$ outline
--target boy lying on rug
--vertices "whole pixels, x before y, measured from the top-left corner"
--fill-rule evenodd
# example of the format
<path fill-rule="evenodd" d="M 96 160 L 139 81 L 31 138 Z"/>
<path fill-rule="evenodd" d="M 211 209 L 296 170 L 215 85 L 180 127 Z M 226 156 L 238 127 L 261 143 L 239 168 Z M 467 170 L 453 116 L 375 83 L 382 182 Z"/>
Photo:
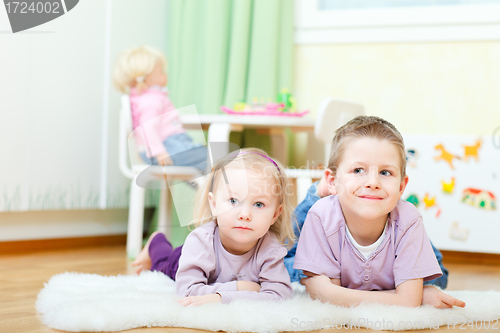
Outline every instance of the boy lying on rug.
<path fill-rule="evenodd" d="M 400 199 L 408 182 L 408 177 L 405 173 L 406 161 L 403 138 L 394 126 L 381 118 L 368 116 L 359 116 L 338 129 L 332 142 L 332 149 L 325 177 L 330 196 L 317 201 L 309 211 L 301 232 L 293 268 L 304 271 L 305 276 L 301 280 L 311 297 L 337 305 L 348 306 L 357 305 L 364 301 L 384 304 L 414 307 L 424 304 L 430 304 L 438 308 L 464 307 L 465 303 L 445 294 L 433 287 L 423 287 L 424 281 L 434 280 L 443 275 L 428 238 L 419 211 L 410 203 Z"/>
<path fill-rule="evenodd" d="M 152 235 L 142 252 L 133 263 L 138 273 L 142 270 L 158 270 L 177 280 L 177 293 L 184 298 L 179 301 L 184 305 L 195 305 L 213 302 L 227 303 L 236 298 L 264 299 L 279 300 L 291 297 L 290 279 L 283 265 L 283 259 L 286 249 L 276 241 L 269 241 L 273 234 L 280 235 L 281 244 L 292 244 L 293 234 L 291 230 L 289 201 L 286 191 L 287 179 L 280 166 L 262 151 L 242 151 L 238 157 L 251 164 L 251 168 L 243 171 L 241 164 L 227 164 L 229 160 L 214 167 L 213 177 L 199 193 L 197 203 L 201 204 L 199 228 L 189 235 L 184 246 L 174 250 L 162 234 L 156 233 Z M 364 293 L 360 298 L 355 295 L 352 300 L 342 300 L 343 305 L 353 305 L 365 300 L 381 303 L 414 306 L 430 304 L 440 308 L 455 305 L 465 306 L 462 302 L 433 287 L 423 288 L 423 277 L 407 278 L 409 283 L 396 287 L 394 281 L 383 286 L 386 294 L 393 294 L 397 297 L 364 299 Z M 390 199 L 370 202 L 368 208 L 388 217 L 400 198 L 407 182 L 407 177 L 401 176 L 400 182 L 405 185 L 400 190 L 384 186 L 382 193 L 391 192 Z M 328 277 L 326 273 L 310 268 L 306 275 L 315 277 L 302 280 L 311 296 L 335 304 L 341 300 L 322 293 L 320 288 L 331 288 L 316 282 Z M 428 280 L 440 276 L 441 272 L 434 256 L 429 256 L 427 251 L 425 256 L 414 258 L 425 270 L 434 272 L 424 278 Z M 264 222 L 270 232 L 255 233 L 252 224 L 260 220 L 260 209 L 274 207 L 274 214 L 265 216 Z M 332 259 L 321 262 L 312 259 L 321 254 L 309 249 L 308 256 L 312 263 L 331 271 Z M 420 221 L 421 248 L 433 251 Z M 394 254 L 407 253 L 408 242 L 401 243 L 399 238 L 392 246 L 396 246 Z M 248 198 L 233 190 L 241 185 L 241 178 L 246 179 L 243 183 L 248 184 Z M 379 170 L 383 176 L 395 178 L 400 176 L 395 171 Z M 383 290 L 379 285 L 366 283 L 362 287 L 368 290 Z M 274 196 L 267 195 L 268 204 L 259 195 L 268 193 L 268 186 L 273 189 Z M 384 276 L 393 276 L 392 267 L 384 267 Z M 229 179 L 223 174 L 226 184 L 222 183 L 221 172 L 228 168 Z M 391 236 L 382 241 L 381 251 L 387 247 Z M 261 156 L 259 164 L 249 160 L 250 156 Z M 369 233 L 378 232 L 378 239 L 383 234 L 384 228 L 378 231 L 371 228 Z M 334 173 L 326 170 L 327 179 L 334 180 Z M 393 163 L 397 171 L 404 170 L 404 165 L 398 169 L 398 163 Z M 229 202 L 231 209 L 226 211 L 223 205 Z M 340 206 L 336 206 L 336 213 L 342 215 Z M 259 177 L 258 172 L 264 170 L 264 179 Z M 249 230 L 252 238 L 242 237 Z M 379 244 L 375 242 L 375 254 L 376 258 Z M 340 285 L 340 273 L 334 282 Z M 363 174 L 362 167 L 355 173 Z M 412 292 L 408 292 L 407 286 L 411 286 Z M 408 303 L 400 300 L 412 299 Z M 248 221 L 249 227 L 243 227 Z M 341 194 L 332 190 L 333 194 Z"/>

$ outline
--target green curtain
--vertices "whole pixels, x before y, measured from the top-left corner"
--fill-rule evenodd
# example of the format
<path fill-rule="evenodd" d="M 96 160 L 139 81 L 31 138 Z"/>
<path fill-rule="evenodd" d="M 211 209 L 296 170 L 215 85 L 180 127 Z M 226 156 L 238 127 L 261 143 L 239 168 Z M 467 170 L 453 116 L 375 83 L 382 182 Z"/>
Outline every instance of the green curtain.
<path fill-rule="evenodd" d="M 204 114 L 222 113 L 219 108 L 223 105 L 230 106 L 242 100 L 250 102 L 255 98 L 275 101 L 278 92 L 283 88 L 292 89 L 293 20 L 293 0 L 169 0 L 167 54 L 170 96 L 174 104 L 179 107 L 195 104 L 199 113 Z M 241 147 L 254 146 L 269 151 L 270 141 L 268 137 L 256 135 L 255 131 L 244 131 L 244 133 L 232 133 L 230 140 Z M 189 231 L 187 227 L 180 227 L 177 216 L 173 214 L 172 236 L 170 240 L 174 247 L 182 244 Z M 157 229 L 157 214 L 155 214 L 150 232 Z M 289 134 L 290 144 L 293 138 Z"/>
<path fill-rule="evenodd" d="M 293 0 L 169 0 L 168 18 L 169 28 L 169 37 L 167 43 L 167 50 L 169 81 L 168 86 L 173 103 L 179 107 L 191 104 L 195 104 L 199 113 L 219 113 L 221 105 L 231 106 L 242 99 L 250 103 L 253 98 L 275 100 L 278 92 L 283 88 L 291 89 L 292 81 L 293 25 Z"/>

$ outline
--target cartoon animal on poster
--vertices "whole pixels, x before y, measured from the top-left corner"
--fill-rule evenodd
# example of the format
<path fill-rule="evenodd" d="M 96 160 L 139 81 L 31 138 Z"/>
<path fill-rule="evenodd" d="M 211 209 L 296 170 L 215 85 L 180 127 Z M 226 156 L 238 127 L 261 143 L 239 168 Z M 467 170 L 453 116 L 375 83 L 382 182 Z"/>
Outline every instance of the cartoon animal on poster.
<path fill-rule="evenodd" d="M 478 153 L 480 148 L 482 144 L 482 140 L 481 139 L 477 139 L 479 140 L 476 140 L 475 144 L 471 146 L 463 145 L 462 145 L 464 148 L 464 159 L 466 162 L 470 159 L 468 158 L 473 158 L 477 161 L 475 162 L 479 161 L 479 157 Z"/>
<path fill-rule="evenodd" d="M 453 159 L 458 159 L 458 160 L 462 159 L 458 156 L 452 154 L 446 150 L 442 144 L 439 144 L 435 146 L 435 150 L 437 150 L 441 151 L 440 155 L 433 158 L 437 161 L 442 160 L 448 163 L 451 168 L 454 169 L 453 163 Z"/>
<path fill-rule="evenodd" d="M 414 168 L 417 166 L 417 160 L 419 155 L 417 150 L 415 149 L 407 149 L 406 154 L 407 165 Z"/>
<path fill-rule="evenodd" d="M 420 203 L 420 202 L 416 194 L 410 194 L 405 200 L 408 202 L 412 203 L 415 207 L 418 207 Z"/>
<path fill-rule="evenodd" d="M 425 209 L 431 208 L 432 207 L 436 207 L 437 209 L 435 216 L 438 219 L 442 211 L 440 207 L 437 205 L 436 200 L 436 196 L 431 197 L 427 192 L 423 199 L 423 201 L 425 205 Z"/>
<path fill-rule="evenodd" d="M 495 195 L 491 192 L 474 188 L 465 188 L 462 193 L 462 203 L 468 204 L 477 208 L 488 210 L 496 210 L 496 199 Z"/>
<path fill-rule="evenodd" d="M 431 197 L 428 193 L 426 193 L 422 201 L 423 201 L 425 209 L 431 208 L 432 207 L 436 207 L 437 209 L 435 216 L 437 218 L 440 216 L 441 212 L 441 208 L 436 205 L 436 196 Z M 415 193 L 411 193 L 405 200 L 411 203 L 416 207 L 418 208 L 419 204 L 420 206 L 420 201 L 418 197 Z"/>
<path fill-rule="evenodd" d="M 432 196 L 432 197 L 427 193 L 426 193 L 423 199 L 424 204 L 426 209 L 436 206 L 436 196 Z"/>
<path fill-rule="evenodd" d="M 451 250 L 464 251 L 491 252 L 496 250 L 490 246 L 496 241 L 494 232 L 484 233 L 484 230 L 497 230 L 500 226 L 500 210 L 497 206 L 500 186 L 500 126 L 497 134 L 498 140 L 492 144 L 490 135 L 450 135 L 446 134 L 418 135 L 408 135 L 406 150 L 407 171 L 411 181 L 403 198 L 417 207 L 424 218 L 430 237 L 437 240 L 438 246 L 447 247 Z M 483 240 L 488 239 L 488 244 Z"/>
<path fill-rule="evenodd" d="M 441 180 L 442 188 L 443 192 L 446 194 L 452 194 L 454 190 L 455 186 L 455 177 L 452 177 L 450 181 L 448 182 L 444 181 L 446 180 Z"/>
<path fill-rule="evenodd" d="M 456 220 L 451 225 L 449 231 L 449 235 L 450 239 L 464 242 L 467 241 L 470 231 L 469 229 L 462 227 L 461 228 L 459 224 Z"/>

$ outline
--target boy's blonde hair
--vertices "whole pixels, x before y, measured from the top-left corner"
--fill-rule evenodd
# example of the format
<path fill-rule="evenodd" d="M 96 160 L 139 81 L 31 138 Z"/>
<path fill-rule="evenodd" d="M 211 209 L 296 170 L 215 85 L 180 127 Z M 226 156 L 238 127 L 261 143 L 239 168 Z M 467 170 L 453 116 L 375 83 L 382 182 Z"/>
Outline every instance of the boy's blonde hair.
<path fill-rule="evenodd" d="M 166 70 L 166 59 L 162 52 L 154 48 L 147 46 L 141 46 L 135 48 L 124 50 L 118 55 L 113 72 L 113 82 L 116 88 L 123 93 L 127 94 L 130 92 L 130 88 L 135 87 L 140 92 L 146 88 L 145 79 L 153 70 L 157 63 L 161 64 L 164 70 Z"/>
<path fill-rule="evenodd" d="M 210 208 L 209 201 L 209 193 L 214 191 L 217 187 L 218 181 L 220 181 L 222 176 L 222 169 L 244 167 L 255 171 L 264 172 L 274 179 L 278 191 L 272 193 L 278 193 L 278 205 L 282 205 L 282 212 L 278 218 L 269 230 L 274 233 L 283 245 L 290 246 L 295 242 L 293 226 L 294 216 L 293 209 L 288 192 L 290 183 L 283 166 L 277 161 L 272 159 L 264 151 L 254 148 L 246 148 L 229 154 L 212 167 L 211 177 L 207 179 L 203 185 L 198 190 L 196 197 L 194 211 L 194 225 L 197 227 L 210 221 L 215 219 Z"/>
<path fill-rule="evenodd" d="M 399 132 L 394 125 L 383 119 L 375 116 L 358 116 L 336 130 L 334 138 L 333 137 L 328 167 L 334 175 L 342 158 L 346 145 L 353 140 L 366 137 L 382 140 L 386 140 L 395 145 L 398 151 L 401 162 L 401 174 L 402 180 L 406 175 L 406 152 L 402 135 Z"/>

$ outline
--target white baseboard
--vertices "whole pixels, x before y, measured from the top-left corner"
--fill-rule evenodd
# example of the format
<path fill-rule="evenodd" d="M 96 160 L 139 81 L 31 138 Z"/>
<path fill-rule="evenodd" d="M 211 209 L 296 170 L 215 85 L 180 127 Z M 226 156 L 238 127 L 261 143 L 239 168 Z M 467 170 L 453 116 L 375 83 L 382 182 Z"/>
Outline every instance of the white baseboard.
<path fill-rule="evenodd" d="M 16 212 L 0 213 L 0 241 L 11 241 L 41 239 L 66 238 L 97 236 L 120 235 L 127 234 L 128 209 L 108 209 L 106 210 L 78 210 L 56 211 Z"/>

